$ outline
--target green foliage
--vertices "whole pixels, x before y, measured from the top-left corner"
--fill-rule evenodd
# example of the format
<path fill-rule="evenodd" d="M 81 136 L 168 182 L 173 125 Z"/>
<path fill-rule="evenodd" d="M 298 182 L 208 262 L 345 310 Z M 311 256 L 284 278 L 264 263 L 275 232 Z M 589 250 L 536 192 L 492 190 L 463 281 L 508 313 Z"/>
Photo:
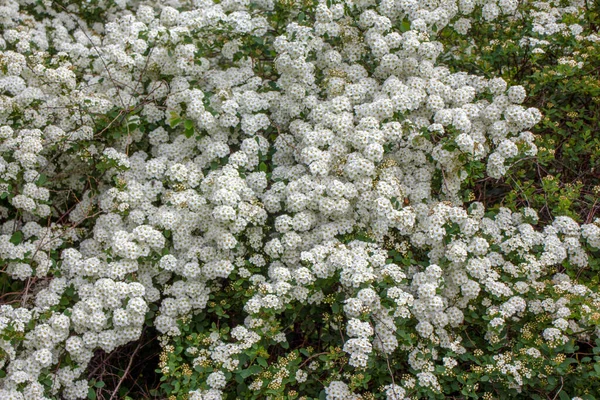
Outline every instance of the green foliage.
<path fill-rule="evenodd" d="M 473 24 L 468 34 L 463 36 L 448 28 L 440 33 L 440 41 L 451 50 L 444 58 L 444 62 L 454 70 L 466 71 L 488 77 L 501 76 L 511 85 L 523 85 L 527 91 L 525 106 L 538 108 L 544 116 L 543 121 L 532 129 L 539 153 L 513 166 L 504 178 L 492 183 L 481 180 L 464 182 L 465 188 L 473 188 L 478 200 L 491 207 L 500 205 L 516 209 L 523 206 L 529 206 L 539 211 L 543 220 L 550 220 L 553 216 L 567 215 L 581 222 L 591 222 L 597 213 L 597 197 L 600 191 L 600 44 L 578 38 L 573 35 L 554 34 L 550 39 L 535 32 L 531 16 L 532 4 L 524 3 L 521 12 L 527 18 L 514 20 L 510 15 L 500 17 L 492 23 Z M 568 13 L 562 19 L 568 24 L 579 23 L 583 28 L 582 37 L 596 32 L 600 22 L 600 14 L 595 7 L 584 8 L 583 17 L 580 21 Z M 548 44 L 536 46 L 522 42 L 524 35 L 539 40 L 546 39 Z"/>

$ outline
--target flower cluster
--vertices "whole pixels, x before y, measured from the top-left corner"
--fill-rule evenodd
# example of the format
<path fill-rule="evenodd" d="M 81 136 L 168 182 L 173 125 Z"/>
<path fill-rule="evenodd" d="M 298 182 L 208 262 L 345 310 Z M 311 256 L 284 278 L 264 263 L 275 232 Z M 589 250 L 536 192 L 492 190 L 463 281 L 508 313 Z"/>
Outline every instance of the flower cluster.
<path fill-rule="evenodd" d="M 192 399 L 222 399 L 233 385 L 241 393 L 321 393 L 329 399 L 397 398 L 452 395 L 446 380 L 463 367 L 458 361 L 480 359 L 471 373 L 514 391 L 523 391 L 534 368 L 547 378 L 557 362 L 548 360 L 575 340 L 590 342 L 598 336 L 600 295 L 571 272 L 589 267 L 588 252 L 600 246 L 600 225 L 561 217 L 540 228 L 533 208 L 514 212 L 504 207 L 490 216 L 481 203 L 462 204 L 461 189 L 478 162 L 490 178 L 501 178 L 513 162 L 538 152 L 531 129 L 543 117 L 537 109 L 524 107 L 525 87 L 449 69 L 440 62 L 446 51 L 435 35 L 447 26 L 465 34 L 476 8 L 484 22 L 518 12 L 517 1 L 330 1 L 326 2 L 260 1 L 127 2 L 119 1 L 78 14 L 78 7 L 7 0 L 0 23 L 0 80 L 0 255 L 8 278 L 27 282 L 20 306 L 0 306 L 0 359 L 5 373 L 0 380 L 0 399 L 87 398 L 85 371 L 96 350 L 111 351 L 138 338 L 149 323 L 163 336 L 160 369 L 166 380 L 201 375 L 180 388 Z M 548 13 L 533 16 L 546 35 L 568 29 L 546 21 Z M 363 372 L 383 364 L 375 388 Z M 105 22 L 85 20 L 96 12 L 106 13 Z M 172 341 L 187 342 L 185 351 L 173 350 Z M 304 338 L 298 323 L 312 324 Z M 175 368 L 186 357 L 191 365 Z"/>

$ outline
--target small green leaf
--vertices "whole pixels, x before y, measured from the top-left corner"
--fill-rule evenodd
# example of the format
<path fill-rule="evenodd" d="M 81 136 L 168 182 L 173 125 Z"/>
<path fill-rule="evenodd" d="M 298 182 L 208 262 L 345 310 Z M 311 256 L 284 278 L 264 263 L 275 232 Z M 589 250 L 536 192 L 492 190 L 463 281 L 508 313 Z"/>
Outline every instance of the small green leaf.
<path fill-rule="evenodd" d="M 269 367 L 268 366 L 268 364 L 265 358 L 261 357 L 258 357 L 257 360 L 258 364 L 265 368 Z"/>
<path fill-rule="evenodd" d="M 409 30 L 410 30 L 410 26 L 411 24 L 409 20 L 403 20 L 400 27 L 400 31 L 404 33 L 405 32 Z"/>
<path fill-rule="evenodd" d="M 570 400 L 571 398 L 565 391 L 561 391 L 559 395 L 560 399 L 563 400 Z"/>
<path fill-rule="evenodd" d="M 256 365 L 254 365 L 246 369 L 241 371 L 239 374 L 244 379 L 245 379 L 254 374 L 258 373 L 262 371 L 262 368 Z"/>
<path fill-rule="evenodd" d="M 339 304 L 336 302 L 335 301 L 332 305 L 332 310 L 334 314 L 338 314 L 340 309 Z"/>
<path fill-rule="evenodd" d="M 15 232 L 14 232 L 9 241 L 15 245 L 19 245 L 22 241 L 23 237 L 23 233 L 21 231 L 17 231 Z"/>
<path fill-rule="evenodd" d="M 171 127 L 171 128 L 175 128 L 181 121 L 181 118 L 177 117 L 176 118 L 172 118 L 169 123 Z"/>
<path fill-rule="evenodd" d="M 40 175 L 36 182 L 37 186 L 43 186 L 47 181 L 47 176 L 44 174 L 40 174 Z"/>

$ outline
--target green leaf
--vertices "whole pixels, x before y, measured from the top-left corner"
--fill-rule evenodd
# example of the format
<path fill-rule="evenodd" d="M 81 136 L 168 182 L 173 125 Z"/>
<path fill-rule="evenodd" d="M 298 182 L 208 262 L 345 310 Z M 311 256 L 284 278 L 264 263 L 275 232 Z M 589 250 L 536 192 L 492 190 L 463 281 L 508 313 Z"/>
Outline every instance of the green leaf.
<path fill-rule="evenodd" d="M 44 174 L 40 174 L 40 175 L 36 182 L 37 186 L 43 186 L 47 181 L 47 176 Z"/>
<path fill-rule="evenodd" d="M 411 25 L 410 21 L 405 19 L 406 20 L 403 20 L 400 26 L 400 31 L 404 33 L 405 32 L 409 30 L 410 30 L 410 25 Z"/>
<path fill-rule="evenodd" d="M 257 360 L 258 364 L 265 368 L 269 367 L 268 366 L 268 364 L 265 358 L 261 357 L 258 357 Z"/>
<path fill-rule="evenodd" d="M 571 400 L 570 396 L 564 391 L 564 390 L 559 393 L 559 395 L 560 399 L 563 400 Z"/>
<path fill-rule="evenodd" d="M 262 371 L 262 369 L 260 366 L 254 365 L 242 371 L 238 374 L 244 379 L 245 379 L 254 374 L 258 373 Z"/>
<path fill-rule="evenodd" d="M 13 244 L 15 245 L 19 245 L 22 241 L 23 237 L 23 233 L 21 231 L 18 231 L 14 232 L 9 241 Z"/>
<path fill-rule="evenodd" d="M 103 388 L 105 386 L 105 382 L 101 381 L 98 381 L 94 386 L 97 388 Z"/>
<path fill-rule="evenodd" d="M 89 388 L 88 393 L 88 399 L 92 400 L 96 400 L 97 398 L 95 389 L 91 388 Z"/>
<path fill-rule="evenodd" d="M 177 117 L 176 118 L 172 118 L 169 123 L 171 127 L 171 128 L 175 128 L 181 121 L 181 118 Z"/>
<path fill-rule="evenodd" d="M 340 310 L 339 303 L 335 302 L 332 305 L 332 310 L 334 314 L 338 314 Z"/>

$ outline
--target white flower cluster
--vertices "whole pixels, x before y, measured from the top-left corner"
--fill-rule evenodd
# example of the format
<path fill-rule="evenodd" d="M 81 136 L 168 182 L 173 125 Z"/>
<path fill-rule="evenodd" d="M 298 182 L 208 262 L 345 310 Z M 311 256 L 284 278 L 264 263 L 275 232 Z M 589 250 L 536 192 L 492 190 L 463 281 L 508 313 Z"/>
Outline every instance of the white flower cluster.
<path fill-rule="evenodd" d="M 473 22 L 469 18 L 477 8 L 481 9 L 482 18 L 489 23 L 501 24 L 507 20 L 511 22 L 518 21 L 523 22 L 530 27 L 527 32 L 523 33 L 518 45 L 531 47 L 532 54 L 545 54 L 546 50 L 552 43 L 553 36 L 572 37 L 579 41 L 588 41 L 594 43 L 599 41 L 600 37 L 594 33 L 583 35 L 584 27 L 579 23 L 573 23 L 573 21 L 584 19 L 583 10 L 591 4 L 589 0 L 571 0 L 564 2 L 556 0 L 537 1 L 520 4 L 515 0 L 460 0 L 458 2 L 459 14 L 464 16 L 454 20 L 451 25 L 454 31 L 462 35 L 468 35 Z M 531 7 L 525 11 L 521 6 Z"/>
<path fill-rule="evenodd" d="M 503 208 L 495 218 L 487 218 L 479 202 L 466 209 L 457 196 L 467 175 L 465 161 L 483 160 L 490 178 L 502 177 L 512 159 L 537 153 L 530 128 L 542 119 L 538 110 L 521 106 L 526 94 L 523 86 L 508 87 L 502 78 L 487 79 L 450 70 L 436 61 L 444 50 L 434 33 L 452 22 L 458 31 L 468 29 L 467 16 L 480 4 L 486 21 L 515 12 L 517 2 L 442 1 L 320 2 L 310 25 L 290 22 L 272 41 L 272 68 L 267 75 L 258 56 L 245 54 L 244 39 L 269 40 L 271 2 L 195 0 L 187 11 L 156 2 L 138 6 L 136 2 L 113 8 L 105 22 L 88 23 L 43 1 L 35 9 L 48 17 L 38 21 L 16 0 L 6 0 L 0 22 L 0 191 L 7 200 L 0 209 L 0 258 L 7 263 L 6 274 L 37 286 L 30 303 L 0 307 L 0 332 L 16 339 L 0 341 L 5 377 L 0 379 L 0 399 L 86 398 L 87 382 L 82 376 L 96 348 L 108 352 L 140 337 L 149 303 L 160 304 L 153 326 L 163 334 L 180 335 L 179 318 L 206 310 L 209 300 L 232 278 L 249 280 L 252 294 L 244 306 L 245 322 L 231 331 L 235 344 L 213 336 L 195 363 L 209 362 L 230 373 L 239 366 L 237 356 L 265 336 L 283 344 L 285 336 L 277 331 L 277 314 L 290 306 L 323 303 L 322 282 L 335 277 L 344 296 L 347 339 L 343 346 L 352 367 L 366 367 L 369 358 L 408 350 L 416 384 L 439 391 L 434 365 L 441 362 L 452 369 L 443 352 L 465 353 L 460 332 L 465 313 L 483 304 L 491 318 L 488 339 L 494 341 L 502 324 L 530 313 L 550 315 L 551 321 L 541 336 L 551 346 L 563 343 L 568 331 L 583 332 L 593 311 L 589 305 L 579 320 L 572 317 L 571 305 L 584 298 L 595 307 L 600 301 L 596 293 L 552 269 L 565 261 L 584 268 L 588 263 L 582 242 L 600 248 L 600 227 L 561 217 L 542 231 L 534 229 L 535 210 L 513 213 Z M 389 261 L 386 242 L 391 237 L 428 255 L 426 265 L 405 266 Z M 208 388 L 191 392 L 190 399 L 220 399 L 229 375 L 218 369 L 207 377 Z M 359 399 L 342 380 L 333 380 L 325 389 L 329 399 Z M 419 344 L 406 347 L 396 333 L 405 321 L 413 321 Z M 383 388 L 388 399 L 402 398 L 407 389 L 394 383 Z M 365 231 L 369 241 L 341 239 Z M 347 6 L 360 16 L 354 22 L 344 10 Z M 553 291 L 570 294 L 550 303 Z M 397 29 L 404 19 L 411 21 L 408 29 Z M 546 300 L 530 300 L 530 291 Z M 71 365 L 60 363 L 68 353 Z"/>

